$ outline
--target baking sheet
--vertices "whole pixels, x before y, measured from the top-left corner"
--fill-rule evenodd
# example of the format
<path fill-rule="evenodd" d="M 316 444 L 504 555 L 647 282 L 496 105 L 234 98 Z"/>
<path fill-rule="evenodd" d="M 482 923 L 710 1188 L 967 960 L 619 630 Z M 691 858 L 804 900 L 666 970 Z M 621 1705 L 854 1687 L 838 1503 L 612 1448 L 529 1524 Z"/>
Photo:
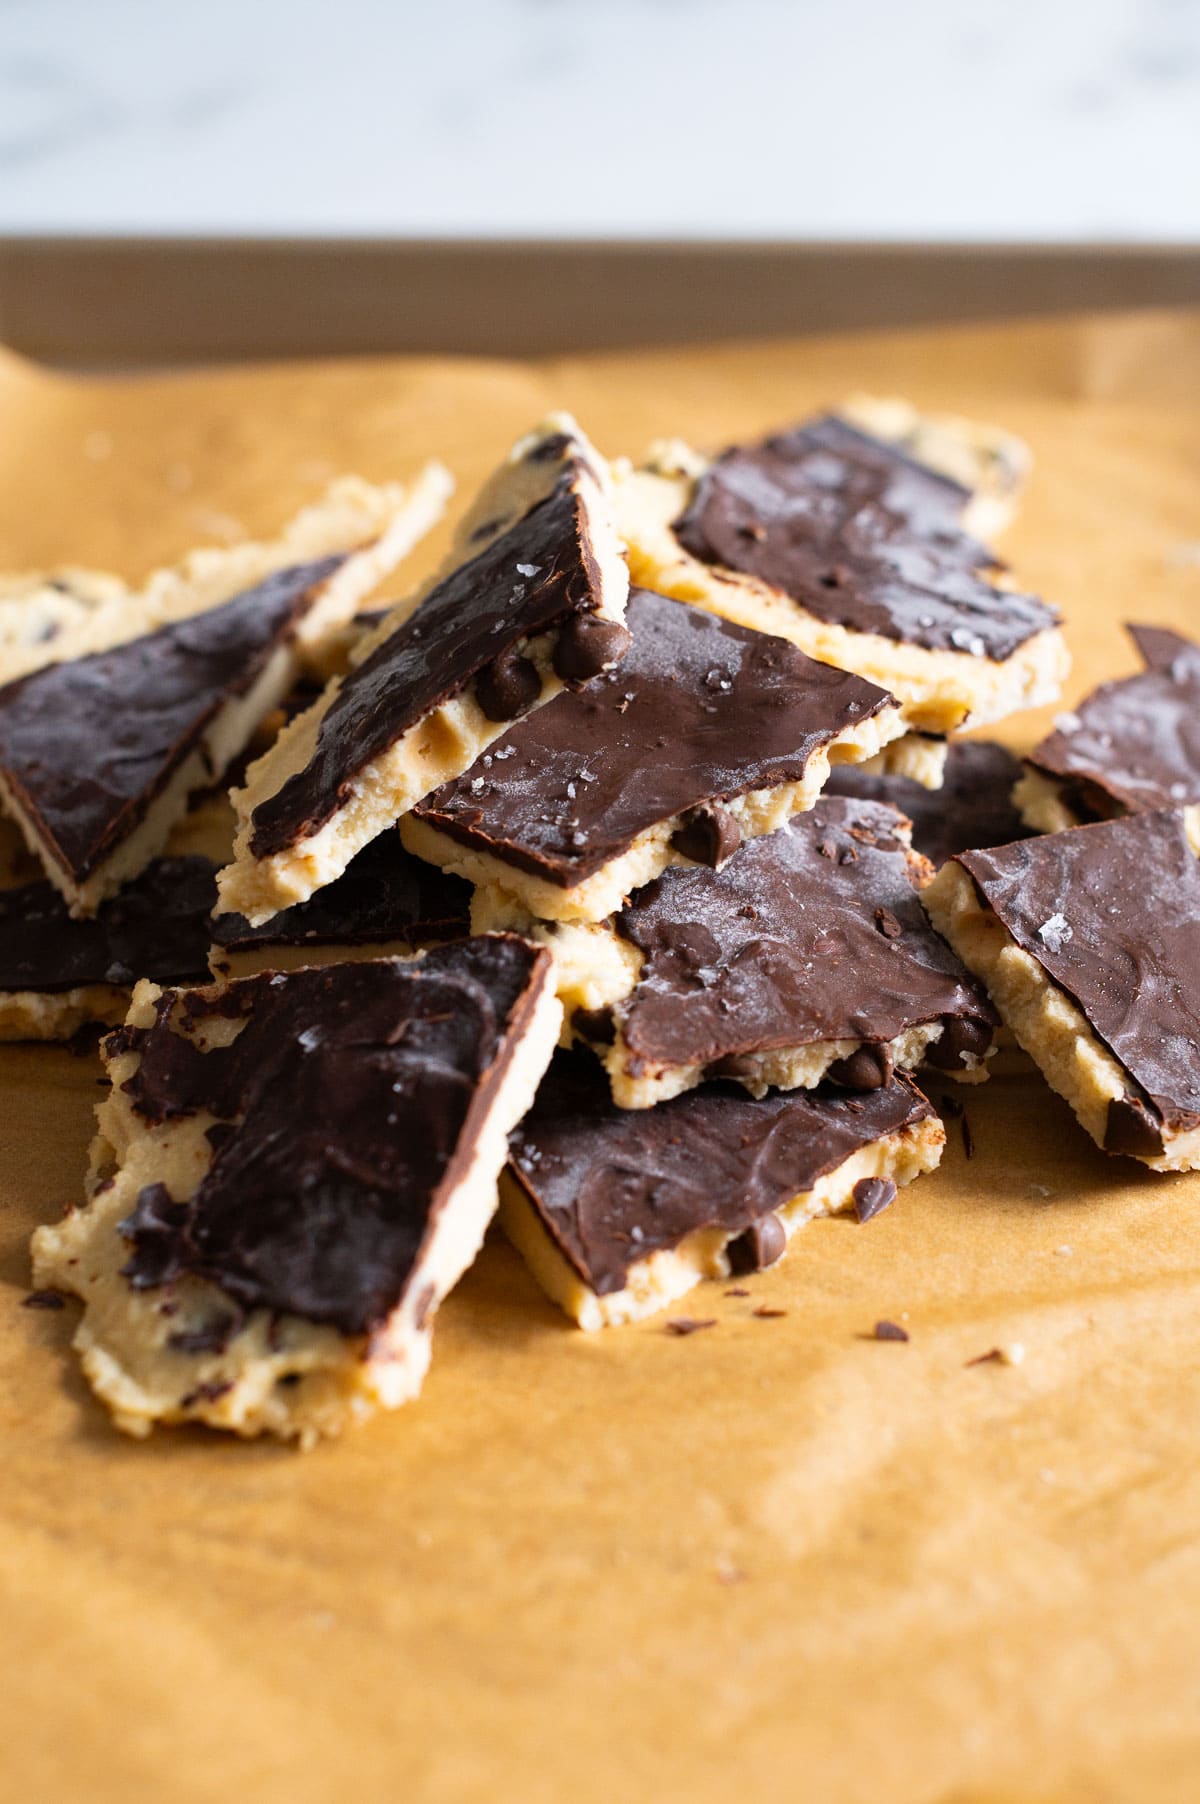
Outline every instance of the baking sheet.
<path fill-rule="evenodd" d="M 968 1163 L 954 1121 L 944 1166 L 867 1227 L 819 1221 L 739 1300 L 709 1285 L 687 1305 L 719 1326 L 681 1340 L 656 1321 L 585 1338 L 544 1302 L 517 1257 L 496 1238 L 441 1313 L 421 1401 L 309 1456 L 185 1430 L 134 1445 L 113 1432 L 66 1351 L 76 1314 L 23 1310 L 29 1230 L 78 1196 L 98 1065 L 59 1049 L 0 1048 L 0 1774 L 9 1797 L 94 1800 L 546 1800 L 810 1798 L 825 1804 L 1111 1804 L 1192 1798 L 1200 1782 L 1200 1177 L 1161 1177 L 1099 1154 L 1017 1052 L 966 1103 L 976 1151 Z M 435 452 L 470 486 L 541 410 L 568 404 L 610 453 L 673 431 L 713 444 L 863 388 L 996 419 L 1029 438 L 1038 463 L 1023 514 L 1006 543 L 1023 580 L 1064 604 L 1077 663 L 1068 697 L 1136 663 L 1118 628 L 1127 615 L 1195 630 L 1200 606 L 1200 318 L 1154 315 L 994 330 L 747 346 L 533 365 L 408 360 L 284 367 L 101 385 L 50 376 L 0 355 L 0 569 L 74 560 L 137 574 L 198 540 L 272 527 L 336 470 L 402 477 Z M 881 1316 L 905 1323 L 908 1345 L 862 1339 Z M 965 1362 L 1010 1341 L 1026 1348 L 1020 1366 Z M 1014 722 L 1009 741 L 1030 744 L 1045 714 Z"/>

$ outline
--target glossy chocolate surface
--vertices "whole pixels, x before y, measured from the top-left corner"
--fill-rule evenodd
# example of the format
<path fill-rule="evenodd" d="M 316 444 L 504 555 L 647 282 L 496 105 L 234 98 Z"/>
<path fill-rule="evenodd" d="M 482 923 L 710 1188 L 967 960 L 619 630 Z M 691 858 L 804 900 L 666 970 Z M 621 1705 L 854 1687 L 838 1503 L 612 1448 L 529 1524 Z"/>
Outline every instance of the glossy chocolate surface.
<path fill-rule="evenodd" d="M 504 690 L 505 662 L 517 642 L 557 626 L 564 633 L 575 616 L 593 612 L 599 604 L 599 574 L 574 467 L 569 464 L 554 490 L 506 531 L 438 584 L 408 619 L 345 677 L 321 722 L 311 761 L 253 811 L 251 846 L 256 857 L 267 857 L 316 832 L 336 812 L 364 768 L 389 750 L 412 726 L 487 670 L 486 694 Z M 621 647 L 606 637 L 589 665 L 581 652 L 587 676 L 595 675 Z"/>
<path fill-rule="evenodd" d="M 1132 816 L 1032 839 L 1013 846 L 959 855 L 980 893 L 1012 937 L 1078 1005 L 1093 1030 L 1130 1076 L 1133 1103 L 1149 1103 L 1161 1123 L 1174 1133 L 1200 1126 L 1200 865 L 1187 840 L 1182 813 L 1167 811 Z M 1110 1140 L 1132 1135 L 1138 1110 L 1123 1110 L 1111 1124 Z"/>
<path fill-rule="evenodd" d="M 996 1017 L 981 987 L 929 923 L 913 886 L 912 861 L 897 832 L 901 824 L 895 811 L 881 804 L 823 797 L 784 830 L 746 843 L 720 872 L 673 868 L 637 893 L 617 919 L 618 930 L 646 956 L 637 986 L 617 1010 L 631 1072 L 711 1064 L 739 1055 L 838 1040 L 888 1043 L 911 1027 L 935 1021 L 977 1023 L 986 1046 Z"/>
<path fill-rule="evenodd" d="M 168 992 L 152 1028 L 118 1030 L 107 1046 L 139 1052 L 139 1066 L 124 1086 L 140 1115 L 151 1124 L 204 1109 L 214 1115 L 212 1164 L 192 1196 L 174 1197 L 159 1183 L 145 1187 L 121 1230 L 132 1247 L 124 1272 L 135 1289 L 157 1288 L 189 1272 L 212 1282 L 240 1309 L 267 1308 L 362 1336 L 381 1326 L 421 1269 L 423 1246 L 446 1196 L 463 1175 L 548 963 L 546 954 L 513 937 L 494 935 L 435 949 L 419 962 L 381 961 L 264 974 L 234 982 L 224 991 L 193 991 L 178 1008 L 192 1027 L 216 1015 L 245 1019 L 232 1044 L 205 1052 L 175 1029 Z"/>
<path fill-rule="evenodd" d="M 863 433 L 835 416 L 826 416 L 786 433 L 724 451 L 699 479 L 694 496 L 673 530 L 683 547 L 701 561 L 753 577 L 789 596 L 810 614 L 826 622 L 922 647 L 1004 660 L 1035 634 L 1057 625 L 1058 615 L 1037 598 L 1000 589 L 990 578 L 999 563 L 992 551 L 964 531 L 960 520 L 970 492 L 890 445 Z"/>
<path fill-rule="evenodd" d="M 0 773 L 37 829 L 49 855 L 76 881 L 84 881 L 140 823 L 152 801 L 194 748 L 226 700 L 249 690 L 278 645 L 291 636 L 319 587 L 344 560 L 332 557 L 281 571 L 222 605 L 103 652 L 41 668 L 0 689 Z"/>
<path fill-rule="evenodd" d="M 635 588 L 626 610 L 633 643 L 623 663 L 576 694 L 563 694 L 510 729 L 465 775 L 434 792 L 414 812 L 459 841 L 566 889 L 583 881 L 626 851 L 639 834 L 669 818 L 755 790 L 800 780 L 815 750 L 877 712 L 889 701 L 884 691 L 856 676 L 815 662 L 787 642 L 734 625 L 686 604 Z M 736 822 L 709 811 L 713 820 L 695 823 L 684 853 L 721 858 L 737 844 Z"/>
<path fill-rule="evenodd" d="M 795 1196 L 804 1192 L 864 1146 L 933 1115 L 930 1105 L 911 1081 L 899 1076 L 887 1087 L 858 1098 L 830 1088 L 770 1095 L 757 1101 L 734 1084 L 713 1083 L 645 1111 L 620 1110 L 612 1104 L 603 1070 L 588 1053 L 558 1053 L 530 1112 L 510 1138 L 511 1170 L 559 1251 L 594 1292 L 603 1295 L 624 1289 L 631 1268 L 655 1252 L 676 1246 L 697 1229 L 718 1227 L 737 1237 Z M 768 1226 L 761 1265 L 783 1250 Z"/>
<path fill-rule="evenodd" d="M 1066 799 L 1082 819 L 1103 818 L 1126 812 L 1137 813 L 1200 801 L 1200 646 L 1167 629 L 1141 626 L 1127 627 L 1147 667 L 1141 674 L 1100 685 L 1035 748 L 1029 763 L 1062 784 Z"/>
<path fill-rule="evenodd" d="M 72 919 L 62 898 L 47 880 L 0 891 L 0 990 L 54 993 L 91 985 L 130 987 L 143 977 L 168 985 L 208 981 L 209 918 L 216 899 L 215 866 L 206 857 L 196 856 L 159 858 L 88 920 Z"/>

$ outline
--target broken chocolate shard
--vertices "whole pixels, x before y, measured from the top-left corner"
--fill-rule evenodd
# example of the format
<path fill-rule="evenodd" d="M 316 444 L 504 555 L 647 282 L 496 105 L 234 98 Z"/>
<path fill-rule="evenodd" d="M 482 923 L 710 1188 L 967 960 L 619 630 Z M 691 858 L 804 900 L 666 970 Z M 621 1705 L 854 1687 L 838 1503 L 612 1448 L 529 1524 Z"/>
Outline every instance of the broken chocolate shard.
<path fill-rule="evenodd" d="M 963 530 L 961 522 L 970 491 L 836 417 L 827 415 L 795 430 L 725 451 L 700 477 L 693 498 L 673 530 L 684 549 L 703 562 L 750 576 L 795 600 L 808 614 L 835 625 L 938 651 L 957 652 L 1003 662 L 1036 634 L 1058 625 L 1058 614 L 1039 599 L 1000 587 L 991 579 L 998 563 L 993 553 Z"/>
<path fill-rule="evenodd" d="M 1144 1106 L 1162 1131 L 1188 1132 L 1200 1125 L 1200 998 L 1194 976 L 1200 969 L 1200 864 L 1190 844 L 1182 811 L 1161 811 L 1132 815 L 958 857 L 982 898 L 1017 944 L 1078 1007 L 1094 1033 L 1127 1072 L 1133 1108 L 1116 1107 L 1109 1129 L 1116 1140 L 1150 1139 L 1135 1105 Z M 1045 931 L 1057 919 L 1072 931 Z"/>
<path fill-rule="evenodd" d="M 699 1228 L 722 1228 L 733 1242 L 770 1219 L 758 1244 L 768 1254 L 784 1230 L 774 1213 L 797 1195 L 808 1191 L 860 1148 L 933 1117 L 932 1107 L 910 1079 L 899 1077 L 889 1086 L 858 1100 L 826 1086 L 816 1091 L 772 1092 L 757 1101 L 732 1083 L 711 1083 L 647 1110 L 621 1110 L 612 1102 L 604 1073 L 592 1054 L 559 1051 L 526 1118 L 510 1137 L 510 1172 L 557 1249 L 594 1293 L 603 1297 L 624 1289 L 631 1268 L 660 1250 L 675 1247 Z"/>
<path fill-rule="evenodd" d="M 870 1177 L 859 1180 L 853 1187 L 852 1194 L 856 1218 L 860 1225 L 878 1215 L 894 1201 L 898 1193 L 896 1183 L 891 1178 Z"/>
<path fill-rule="evenodd" d="M 1081 820 L 1106 818 L 1125 813 L 1140 813 L 1200 801 L 1200 646 L 1165 628 L 1129 626 L 1147 669 L 1136 675 L 1102 684 L 1079 703 L 1034 750 L 1029 761 L 1034 768 L 1056 781 L 1067 804 Z"/>
<path fill-rule="evenodd" d="M 887 1044 L 918 1024 L 968 1017 L 990 1038 L 997 1018 L 983 990 L 929 925 L 912 882 L 909 855 L 896 833 L 902 824 L 894 809 L 824 797 L 780 832 L 747 841 L 719 871 L 676 866 L 636 893 L 616 919 L 618 931 L 644 955 L 637 986 L 616 1010 L 626 1049 L 650 1069 L 712 1067 L 718 1060 L 775 1049 L 849 1040 L 868 1041 L 867 1057 L 848 1056 L 834 1067 L 838 1081 L 869 1088 L 887 1081 L 891 1055 Z M 859 859 L 848 867 L 827 859 L 818 847 L 859 835 Z M 896 937 L 885 938 L 876 925 L 877 910 L 895 925 Z"/>
<path fill-rule="evenodd" d="M 632 590 L 626 611 L 633 641 L 623 664 L 576 694 L 561 695 L 523 719 L 461 777 L 441 787 L 415 807 L 416 817 L 461 843 L 565 889 L 592 877 L 650 828 L 709 803 L 725 804 L 743 793 L 801 781 L 815 751 L 889 704 L 884 692 L 862 679 L 811 660 L 793 646 L 645 590 Z M 658 742 L 662 755 L 647 755 Z"/>
<path fill-rule="evenodd" d="M 51 858 L 72 881 L 80 884 L 133 832 L 172 776 L 196 748 L 224 703 L 249 691 L 278 646 L 292 636 L 318 590 L 344 560 L 333 557 L 281 571 L 226 603 L 100 653 L 40 668 L 0 689 L 0 775 Z"/>
<path fill-rule="evenodd" d="M 345 677 L 320 722 L 315 748 L 306 765 L 256 806 L 251 817 L 251 850 L 257 859 L 269 858 L 319 831 L 345 801 L 357 777 L 430 712 L 471 683 L 508 647 L 558 626 L 560 636 L 574 617 L 593 612 L 598 604 L 598 581 L 584 504 L 571 465 L 552 491 L 509 529 L 439 583 L 395 630 Z M 535 571 L 531 577 L 514 574 L 521 563 Z M 594 660 L 590 675 L 604 666 Z"/>
<path fill-rule="evenodd" d="M 147 1120 L 162 1119 L 165 1089 L 173 1113 L 203 1109 L 237 1130 L 222 1140 L 193 1195 L 177 1201 L 161 1182 L 144 1187 L 120 1230 L 132 1248 L 123 1272 L 135 1290 L 153 1289 L 191 1273 L 212 1283 L 243 1311 L 264 1307 L 360 1336 L 386 1320 L 414 1269 L 440 1197 L 462 1178 L 474 1151 L 472 1122 L 501 1081 L 549 956 L 513 937 L 491 936 L 434 949 L 423 959 L 314 967 L 241 979 L 225 991 L 192 992 L 181 1012 L 181 1025 L 224 1016 L 244 1023 L 232 1042 L 205 1050 L 176 1031 L 169 994 L 153 1027 L 131 1030 L 140 1065 L 125 1087 Z"/>

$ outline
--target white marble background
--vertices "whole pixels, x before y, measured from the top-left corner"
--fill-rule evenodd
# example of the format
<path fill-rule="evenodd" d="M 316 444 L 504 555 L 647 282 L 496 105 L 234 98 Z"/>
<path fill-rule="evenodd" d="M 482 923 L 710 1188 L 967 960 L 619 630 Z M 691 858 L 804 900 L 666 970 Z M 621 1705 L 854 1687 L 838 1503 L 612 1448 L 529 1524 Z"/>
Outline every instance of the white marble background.
<path fill-rule="evenodd" d="M 678 0 L 0 0 L 0 232 L 647 236 L 859 239 L 1200 241 L 1200 0 Z"/>

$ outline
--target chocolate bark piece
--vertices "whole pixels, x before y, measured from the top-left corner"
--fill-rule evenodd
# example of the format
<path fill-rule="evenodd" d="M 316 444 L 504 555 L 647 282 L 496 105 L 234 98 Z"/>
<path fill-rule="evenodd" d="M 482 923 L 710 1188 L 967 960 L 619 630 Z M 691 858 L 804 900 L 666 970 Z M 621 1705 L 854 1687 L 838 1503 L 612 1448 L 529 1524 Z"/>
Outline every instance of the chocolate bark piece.
<path fill-rule="evenodd" d="M 749 1242 L 754 1241 L 753 1269 L 776 1262 L 794 1229 L 812 1216 L 854 1208 L 856 1186 L 866 1179 L 905 1183 L 937 1162 L 945 1135 L 928 1102 L 907 1076 L 861 1098 L 829 1088 L 754 1099 L 731 1083 L 712 1083 L 650 1111 L 630 1112 L 614 1106 L 598 1064 L 587 1053 L 558 1053 L 529 1114 L 510 1137 L 511 1161 L 502 1186 L 502 1223 L 553 1298 L 587 1328 L 635 1318 L 665 1306 L 704 1276 L 723 1278 L 750 1269 Z"/>
<path fill-rule="evenodd" d="M 913 821 L 912 844 L 936 869 L 950 857 L 965 850 L 1011 843 L 1030 835 L 1011 794 L 1021 775 L 1022 765 L 1008 750 L 992 741 L 962 740 L 949 744 L 941 789 L 931 790 L 906 777 L 867 772 L 845 765 L 832 770 L 824 793 L 892 804 Z"/>
<path fill-rule="evenodd" d="M 743 835 L 768 830 L 814 799 L 827 775 L 830 747 L 869 756 L 880 739 L 900 730 L 896 712 L 885 692 L 851 674 L 817 663 L 785 641 L 748 630 L 656 593 L 634 589 L 626 610 L 633 643 L 622 665 L 575 694 L 564 694 L 514 726 L 465 773 L 418 804 L 404 830 L 407 841 L 422 854 L 529 898 L 532 912 L 603 919 L 638 884 L 680 857 L 720 865 L 734 852 Z M 472 855 L 456 866 L 455 845 Z"/>
<path fill-rule="evenodd" d="M 216 962 L 231 954 L 266 953 L 284 948 L 306 949 L 354 947 L 402 943 L 417 947 L 470 934 L 470 885 L 407 853 L 395 828 L 384 833 L 360 852 L 341 877 L 306 901 L 278 914 L 256 929 L 239 914 L 216 915 L 212 928 Z"/>
<path fill-rule="evenodd" d="M 1127 629 L 1146 665 L 1140 674 L 1103 684 L 1082 700 L 1035 749 L 1028 760 L 1033 769 L 1052 782 L 1064 807 L 1079 822 L 1200 802 L 1200 646 L 1169 629 L 1129 624 Z"/>
<path fill-rule="evenodd" d="M 540 431 L 517 447 L 488 492 L 500 513 L 462 530 L 448 564 L 419 597 L 396 608 L 354 654 L 353 668 L 330 682 L 317 704 L 286 727 L 234 799 L 239 817 L 234 860 L 219 880 L 223 908 L 244 914 L 257 925 L 337 878 L 357 852 L 442 782 L 458 776 L 500 733 L 506 715 L 545 703 L 564 686 L 579 685 L 619 662 L 629 641 L 623 619 L 629 579 L 607 499 L 607 472 L 587 440 L 571 425 L 570 431 Z"/>
<path fill-rule="evenodd" d="M 641 1108 L 698 1084 L 706 1074 L 734 1076 L 749 1088 L 812 1086 L 828 1075 L 867 1092 L 886 1085 L 894 1066 L 912 1066 L 936 1046 L 937 1038 L 968 1022 L 977 1037 L 958 1046 L 957 1074 L 978 1076 L 997 1018 L 984 992 L 926 919 L 914 886 L 927 870 L 905 843 L 906 823 L 896 810 L 880 804 L 825 797 L 786 829 L 745 845 L 720 872 L 673 869 L 634 896 L 614 925 L 643 957 L 636 985 L 615 1006 L 616 1037 L 605 1057 L 618 1103 Z"/>
<path fill-rule="evenodd" d="M 700 478 L 693 500 L 674 527 L 680 543 L 697 558 L 753 577 L 792 598 L 817 619 L 931 650 L 959 652 L 1002 662 L 1033 636 L 1058 625 L 1058 615 L 1037 598 L 997 587 L 986 574 L 997 567 L 994 555 L 960 526 L 971 491 L 830 414 L 792 431 L 725 451 Z"/>
<path fill-rule="evenodd" d="M 1002 1015 L 1053 1087 L 1065 1096 L 1084 1127 L 1105 1150 L 1129 1153 L 1160 1169 L 1185 1169 L 1200 1164 L 1200 1032 L 1200 870 L 1196 855 L 1200 822 L 1191 809 L 1132 815 L 1002 847 L 959 854 L 923 894 L 931 916 L 989 988 Z"/>
<path fill-rule="evenodd" d="M 700 605 L 724 618 L 787 638 L 809 654 L 875 681 L 894 694 L 913 733 L 938 736 L 1056 698 L 1070 662 L 1056 612 L 1040 601 L 1010 588 L 995 556 L 965 526 L 979 515 L 967 488 L 835 416 L 826 416 L 775 437 L 734 447 L 713 462 L 675 441 L 654 446 L 643 466 L 618 473 L 617 512 L 635 581 Z"/>
<path fill-rule="evenodd" d="M 145 857 L 135 859 L 131 875 L 144 866 L 200 781 L 216 779 L 274 696 L 254 702 L 265 682 L 281 687 L 286 671 L 273 671 L 301 621 L 344 560 L 337 555 L 276 572 L 260 584 L 216 607 L 90 656 L 43 666 L 0 689 L 0 795 L 76 913 L 92 913 L 110 886 L 103 878 L 104 867 L 125 859 L 152 811 L 156 830 Z M 161 807 L 182 776 L 188 780 L 163 820 Z M 250 718 L 234 730 L 230 724 L 242 703 Z"/>
<path fill-rule="evenodd" d="M 476 1251 L 493 1208 L 508 1132 L 529 1104 L 550 1057 L 558 1023 L 545 953 L 513 937 L 457 941 L 416 960 L 387 960 L 260 974 L 225 986 L 180 992 L 139 985 L 128 1022 L 104 1047 L 113 1089 L 99 1112 L 100 1159 L 110 1148 L 114 1173 L 99 1183 L 88 1206 L 35 1237 L 35 1269 L 54 1272 L 89 1304 L 78 1338 L 89 1376 L 125 1429 L 144 1434 L 155 1420 L 199 1419 L 246 1434 L 265 1430 L 309 1439 L 415 1394 L 427 1365 L 431 1316 Z"/>
<path fill-rule="evenodd" d="M 156 859 L 120 895 L 102 905 L 94 919 L 74 920 L 58 892 L 46 881 L 0 891 L 0 1038 L 69 1037 L 84 1019 L 115 1023 L 123 1019 L 134 983 L 144 977 L 166 985 L 206 981 L 209 920 L 216 893 L 214 864 L 205 857 L 195 855 Z"/>

